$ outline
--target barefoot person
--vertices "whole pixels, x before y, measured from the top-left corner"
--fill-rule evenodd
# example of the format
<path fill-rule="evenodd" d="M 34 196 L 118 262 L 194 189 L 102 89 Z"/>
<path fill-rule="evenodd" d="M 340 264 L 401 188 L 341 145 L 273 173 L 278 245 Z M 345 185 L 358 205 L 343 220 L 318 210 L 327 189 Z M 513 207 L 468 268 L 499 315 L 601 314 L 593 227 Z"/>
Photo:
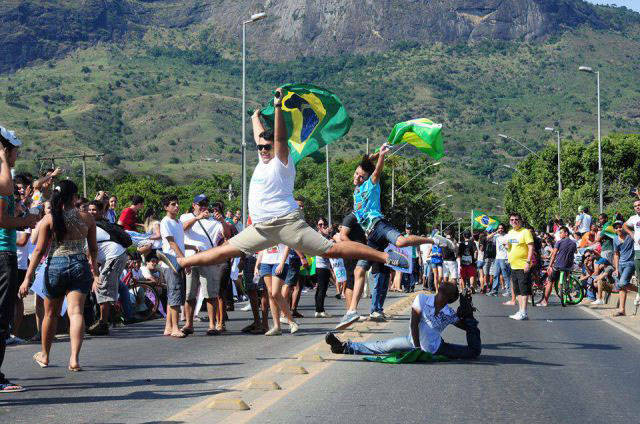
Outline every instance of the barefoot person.
<path fill-rule="evenodd" d="M 456 284 L 442 283 L 436 295 L 419 294 L 413 303 L 408 334 L 390 339 L 363 343 L 350 341 L 342 342 L 331 332 L 326 335 L 325 340 L 331 347 L 331 352 L 339 354 L 362 355 L 382 355 L 397 352 L 406 352 L 419 348 L 423 351 L 438 355 L 442 355 L 452 359 L 475 359 L 481 354 L 481 342 L 478 321 L 474 318 L 470 295 L 460 297 L 460 306 L 456 313 L 449 305 L 455 302 L 459 296 Z M 450 323 L 466 332 L 467 346 L 451 344 L 443 341 L 441 334 Z"/>
<path fill-rule="evenodd" d="M 95 291 L 100 283 L 99 270 L 97 263 L 98 250 L 96 236 L 96 223 L 89 213 L 80 212 L 74 205 L 78 198 L 78 187 L 70 180 L 63 180 L 55 190 L 52 199 L 52 208 L 51 215 L 46 215 L 40 227 L 37 244 L 23 282 L 20 295 L 24 297 L 27 293 L 27 287 L 33 276 L 36 268 L 51 242 L 46 267 L 44 281 L 45 305 L 45 315 L 42 326 L 42 350 L 34 355 L 33 359 L 41 367 L 48 367 L 50 359 L 50 351 L 62 305 L 65 297 L 67 301 L 67 312 L 69 319 L 69 332 L 71 343 L 71 353 L 68 367 L 69 371 L 80 371 L 79 356 L 84 334 L 84 302 L 91 288 Z M 88 248 L 91 269 L 85 253 L 85 244 Z"/>
<path fill-rule="evenodd" d="M 171 254 L 159 253 L 159 257 L 176 271 L 184 267 L 208 265 L 222 262 L 227 259 L 245 254 L 251 254 L 281 243 L 310 256 L 322 256 L 332 258 L 362 258 L 373 261 L 392 264 L 396 266 L 409 267 L 406 259 L 397 254 L 380 252 L 358 243 L 348 241 L 332 243 L 314 230 L 305 222 L 293 195 L 296 170 L 289 151 L 287 133 L 282 110 L 282 90 L 277 88 L 277 95 L 274 100 L 275 114 L 274 132 L 265 129 L 260 119 L 259 110 L 255 111 L 252 118 L 254 136 L 259 152 L 259 162 L 255 169 L 250 183 L 248 205 L 253 224 L 229 240 L 228 244 L 185 258 L 177 258 Z"/>

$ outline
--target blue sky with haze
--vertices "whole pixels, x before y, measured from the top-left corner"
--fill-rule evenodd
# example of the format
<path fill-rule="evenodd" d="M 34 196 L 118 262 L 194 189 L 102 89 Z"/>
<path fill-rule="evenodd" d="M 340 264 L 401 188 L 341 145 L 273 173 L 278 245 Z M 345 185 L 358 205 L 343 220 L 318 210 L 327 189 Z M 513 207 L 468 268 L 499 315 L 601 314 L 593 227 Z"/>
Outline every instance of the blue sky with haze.
<path fill-rule="evenodd" d="M 624 6 L 630 9 L 640 12 L 640 0 L 613 0 L 615 1 L 609 0 L 587 0 L 588 2 L 598 4 L 607 4 L 611 5 Z"/>

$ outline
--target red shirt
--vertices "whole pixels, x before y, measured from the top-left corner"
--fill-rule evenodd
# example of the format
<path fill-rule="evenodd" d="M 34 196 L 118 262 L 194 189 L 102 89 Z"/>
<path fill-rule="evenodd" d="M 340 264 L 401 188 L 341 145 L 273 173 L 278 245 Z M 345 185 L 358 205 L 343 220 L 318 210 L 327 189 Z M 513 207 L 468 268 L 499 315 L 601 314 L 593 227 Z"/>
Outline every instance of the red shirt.
<path fill-rule="evenodd" d="M 119 221 L 125 230 L 133 231 L 137 231 L 136 227 L 137 219 L 137 215 L 135 211 L 129 207 L 123 210 L 119 218 Z"/>

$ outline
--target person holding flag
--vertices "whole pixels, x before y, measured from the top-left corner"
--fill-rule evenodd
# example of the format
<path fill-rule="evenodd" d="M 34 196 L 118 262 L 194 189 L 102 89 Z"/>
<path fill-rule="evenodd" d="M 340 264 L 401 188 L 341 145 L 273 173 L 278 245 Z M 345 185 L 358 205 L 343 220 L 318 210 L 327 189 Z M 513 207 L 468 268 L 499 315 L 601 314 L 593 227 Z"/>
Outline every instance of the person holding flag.
<path fill-rule="evenodd" d="M 395 252 L 385 253 L 359 243 L 348 241 L 333 243 L 311 228 L 306 222 L 294 198 L 293 193 L 296 172 L 294 162 L 291 156 L 283 110 L 283 88 L 277 88 L 273 102 L 274 112 L 274 131 L 266 130 L 260 119 L 260 111 L 256 110 L 252 117 L 253 132 L 259 155 L 259 161 L 254 171 L 249 188 L 249 214 L 253 223 L 223 245 L 194 255 L 187 258 L 178 258 L 168 253 L 158 253 L 159 258 L 176 272 L 183 268 L 215 264 L 243 254 L 251 254 L 280 243 L 284 244 L 307 255 L 331 258 L 352 258 L 384 263 L 405 268 L 409 266 L 407 259 Z"/>

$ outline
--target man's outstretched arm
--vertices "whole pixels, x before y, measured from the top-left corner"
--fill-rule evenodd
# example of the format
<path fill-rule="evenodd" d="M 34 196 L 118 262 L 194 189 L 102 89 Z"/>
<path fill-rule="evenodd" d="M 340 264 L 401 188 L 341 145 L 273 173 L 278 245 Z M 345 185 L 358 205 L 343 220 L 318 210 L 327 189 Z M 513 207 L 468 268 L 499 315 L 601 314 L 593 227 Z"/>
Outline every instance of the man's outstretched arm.
<path fill-rule="evenodd" d="M 380 180 L 384 166 L 384 161 L 386 153 L 389 151 L 389 147 L 385 142 L 381 147 L 378 153 L 378 157 L 375 170 L 374 171 L 370 178 L 372 183 L 375 184 Z"/>
<path fill-rule="evenodd" d="M 285 166 L 288 165 L 289 149 L 287 131 L 282 110 L 282 92 L 280 87 L 276 91 L 276 99 L 274 99 L 275 116 L 274 117 L 274 144 L 275 154 Z"/>
<path fill-rule="evenodd" d="M 265 130 L 264 126 L 260 118 L 260 110 L 256 109 L 253 114 L 252 117 L 252 124 L 254 139 L 256 145 L 259 144 L 259 137 Z"/>
<path fill-rule="evenodd" d="M 414 346 L 414 347 L 420 348 L 419 328 L 420 316 L 420 312 L 413 308 L 412 307 L 411 313 L 410 324 L 411 334 Z"/>

